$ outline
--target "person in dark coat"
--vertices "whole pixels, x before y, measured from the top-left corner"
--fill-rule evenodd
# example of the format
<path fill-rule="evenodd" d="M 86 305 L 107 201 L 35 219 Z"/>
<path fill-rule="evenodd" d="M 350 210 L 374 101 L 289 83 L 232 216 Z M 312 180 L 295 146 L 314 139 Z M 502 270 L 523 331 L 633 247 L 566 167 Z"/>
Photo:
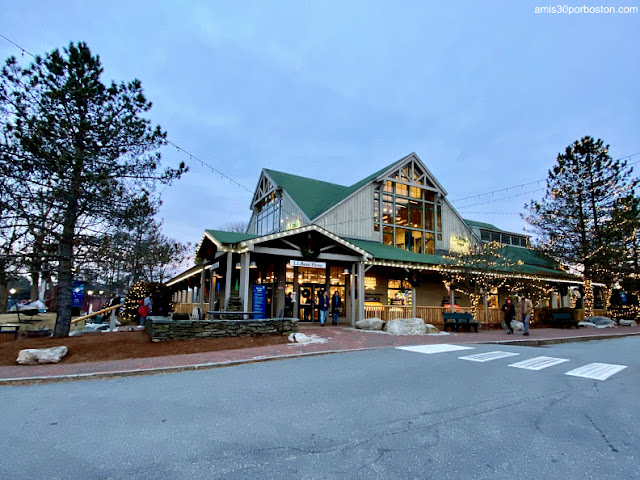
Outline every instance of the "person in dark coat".
<path fill-rule="evenodd" d="M 321 326 L 324 327 L 325 325 L 327 315 L 329 308 L 330 303 L 328 295 L 328 291 L 324 291 L 319 295 L 318 302 L 318 307 L 320 319 Z"/>
<path fill-rule="evenodd" d="M 337 291 L 336 290 L 331 300 L 331 304 L 332 324 L 334 325 L 338 325 L 338 319 L 341 307 L 341 299 Z"/>
<path fill-rule="evenodd" d="M 516 313 L 515 307 L 512 303 L 511 298 L 507 297 L 501 309 L 504 313 L 504 319 L 506 326 L 508 330 L 507 334 L 513 334 L 513 329 L 511 325 L 511 321 L 515 319 Z"/>

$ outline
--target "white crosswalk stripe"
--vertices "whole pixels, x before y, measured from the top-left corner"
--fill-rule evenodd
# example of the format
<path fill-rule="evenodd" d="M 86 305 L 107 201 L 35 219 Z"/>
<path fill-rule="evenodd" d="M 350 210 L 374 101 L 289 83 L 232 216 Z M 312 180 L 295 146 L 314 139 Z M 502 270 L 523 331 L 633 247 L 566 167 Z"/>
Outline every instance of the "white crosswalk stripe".
<path fill-rule="evenodd" d="M 542 356 L 537 357 L 512 364 L 508 365 L 511 367 L 537 371 L 540 370 L 569 361 L 568 359 L 557 358 Z"/>
<path fill-rule="evenodd" d="M 477 362 L 486 362 L 503 358 L 520 355 L 517 353 L 508 352 L 500 351 L 493 351 L 474 355 L 459 357 L 459 359 Z"/>
<path fill-rule="evenodd" d="M 462 350 L 473 349 L 473 347 L 461 346 L 457 345 L 445 344 L 438 345 L 422 345 L 402 347 L 396 347 L 397 349 L 427 354 L 441 353 L 445 352 Z"/>
<path fill-rule="evenodd" d="M 599 380 L 603 381 L 615 374 L 627 368 L 627 366 L 622 365 L 599 363 L 591 363 L 564 373 L 567 375 L 586 378 Z"/>

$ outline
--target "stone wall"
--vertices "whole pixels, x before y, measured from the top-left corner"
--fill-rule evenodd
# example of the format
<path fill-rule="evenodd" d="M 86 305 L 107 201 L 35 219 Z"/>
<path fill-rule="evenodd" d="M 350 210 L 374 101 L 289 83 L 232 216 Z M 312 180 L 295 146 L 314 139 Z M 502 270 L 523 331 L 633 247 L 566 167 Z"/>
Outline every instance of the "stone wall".
<path fill-rule="evenodd" d="M 217 337 L 251 336 L 266 335 L 287 335 L 292 332 L 298 332 L 298 320 L 293 318 L 250 320 L 174 320 L 168 317 L 148 316 L 145 323 L 145 330 L 151 335 L 152 341 L 157 342 L 169 340 L 176 340 Z"/>

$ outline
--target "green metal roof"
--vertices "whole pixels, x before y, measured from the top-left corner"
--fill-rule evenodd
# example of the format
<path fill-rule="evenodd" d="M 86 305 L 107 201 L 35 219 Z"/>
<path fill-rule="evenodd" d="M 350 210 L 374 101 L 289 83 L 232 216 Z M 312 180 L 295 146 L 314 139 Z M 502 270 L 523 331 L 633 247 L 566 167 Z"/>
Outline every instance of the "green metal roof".
<path fill-rule="evenodd" d="M 417 263 L 431 265 L 443 265 L 451 263 L 447 258 L 437 255 L 423 254 L 412 252 L 377 242 L 357 239 L 345 238 L 345 240 L 351 243 L 373 255 L 375 260 L 384 260 Z"/>
<path fill-rule="evenodd" d="M 314 219 L 371 181 L 396 164 L 407 158 L 403 157 L 354 184 L 349 187 L 268 169 L 264 170 L 276 184 L 284 189 L 310 220 Z"/>
<path fill-rule="evenodd" d="M 463 219 L 466 224 L 471 227 L 476 227 L 490 229 L 498 231 L 503 231 L 494 225 L 482 222 L 475 221 L 467 219 Z"/>
<path fill-rule="evenodd" d="M 213 237 L 221 243 L 226 244 L 232 244 L 259 237 L 257 235 L 235 232 L 231 232 L 216 230 L 208 229 L 204 231 Z"/>

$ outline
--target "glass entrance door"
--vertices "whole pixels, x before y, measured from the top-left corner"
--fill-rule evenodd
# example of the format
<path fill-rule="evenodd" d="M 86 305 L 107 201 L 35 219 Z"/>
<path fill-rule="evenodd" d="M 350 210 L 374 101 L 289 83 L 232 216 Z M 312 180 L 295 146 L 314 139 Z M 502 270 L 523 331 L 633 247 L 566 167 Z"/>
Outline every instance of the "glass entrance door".
<path fill-rule="evenodd" d="M 314 322 L 319 321 L 319 314 L 317 308 L 318 295 L 327 288 L 324 284 L 300 284 L 299 286 L 298 299 L 299 297 L 298 317 L 300 321 L 305 321 Z"/>

